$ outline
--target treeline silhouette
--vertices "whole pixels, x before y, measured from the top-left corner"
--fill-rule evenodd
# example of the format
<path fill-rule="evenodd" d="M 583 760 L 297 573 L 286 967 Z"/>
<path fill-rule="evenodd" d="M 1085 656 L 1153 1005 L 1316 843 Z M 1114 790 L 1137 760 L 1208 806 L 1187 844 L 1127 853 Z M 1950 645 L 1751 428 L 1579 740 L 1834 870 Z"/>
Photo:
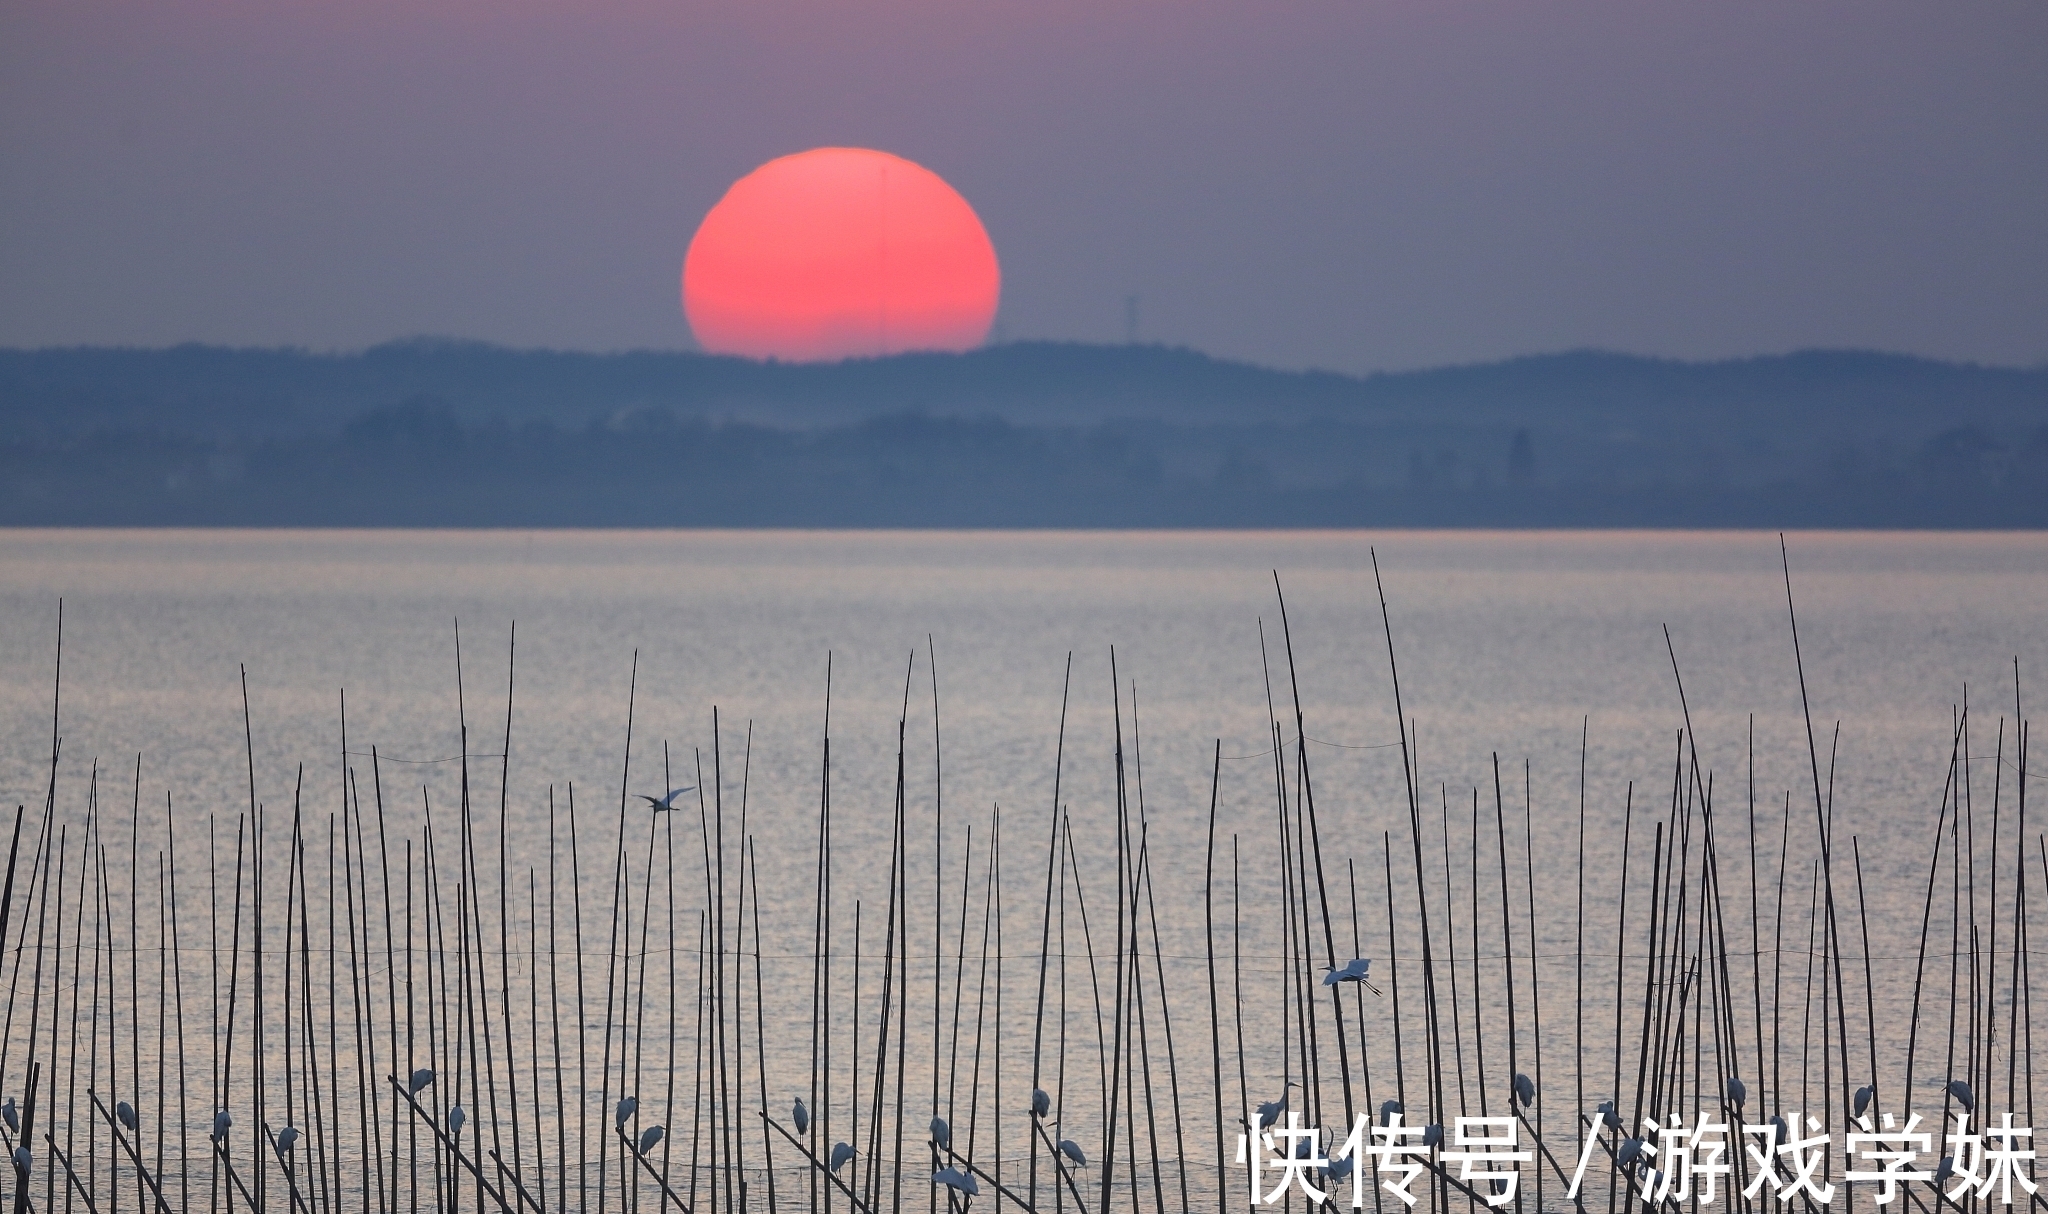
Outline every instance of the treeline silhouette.
<path fill-rule="evenodd" d="M 1771 527 L 2048 527 L 2048 369 L 1999 369 L 1844 351 L 1695 364 L 1586 352 L 1371 377 L 1274 371 L 1167 348 L 1031 344 L 815 366 L 766 364 L 691 354 L 573 354 L 414 341 L 347 355 L 217 349 L 0 351 L 0 522 L 10 525 L 1068 527 L 1424 526 Z"/>

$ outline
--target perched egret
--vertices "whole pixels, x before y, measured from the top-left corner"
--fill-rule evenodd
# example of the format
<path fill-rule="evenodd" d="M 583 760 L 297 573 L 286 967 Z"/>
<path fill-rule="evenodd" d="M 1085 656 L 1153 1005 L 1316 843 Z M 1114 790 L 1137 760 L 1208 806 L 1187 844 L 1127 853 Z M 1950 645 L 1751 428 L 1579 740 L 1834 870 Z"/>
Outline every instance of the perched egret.
<path fill-rule="evenodd" d="M 16 1149 L 13 1155 L 14 1165 L 18 1172 L 25 1175 L 31 1171 L 32 1157 L 30 1151 L 25 1145 Z"/>
<path fill-rule="evenodd" d="M 1790 1127 L 1781 1114 L 1773 1116 L 1767 1124 L 1776 1128 L 1775 1145 L 1782 1146 L 1792 1141 L 1792 1135 Z"/>
<path fill-rule="evenodd" d="M 276 1149 L 281 1157 L 290 1152 L 301 1135 L 299 1129 L 287 1125 L 276 1137 Z"/>
<path fill-rule="evenodd" d="M 1626 1166 L 1635 1160 L 1640 1154 L 1644 1145 L 1641 1139 L 1631 1138 L 1624 1141 L 1616 1152 L 1616 1164 L 1622 1166 Z"/>
<path fill-rule="evenodd" d="M 1934 1180 L 1937 1184 L 1953 1175 L 1955 1162 L 1953 1156 L 1944 1156 L 1940 1160 L 1934 1175 Z"/>
<path fill-rule="evenodd" d="M 451 1134 L 459 1134 L 466 1120 L 466 1114 L 460 1105 L 452 1107 L 448 1116 L 448 1126 Z"/>
<path fill-rule="evenodd" d="M 1859 1117 L 1863 1115 L 1875 1093 L 1875 1088 L 1873 1084 L 1860 1087 L 1853 1094 L 1853 1116 Z"/>
<path fill-rule="evenodd" d="M 947 1167 L 935 1173 L 932 1177 L 932 1184 L 942 1185 L 973 1196 L 980 1193 L 978 1182 L 970 1173 L 956 1167 Z"/>
<path fill-rule="evenodd" d="M 1058 1150 L 1077 1165 L 1083 1167 L 1087 1167 L 1087 1160 L 1081 1148 L 1070 1139 L 1061 1139 L 1058 1143 Z"/>
<path fill-rule="evenodd" d="M 10 1131 L 18 1133 L 20 1128 L 20 1119 L 14 1098 L 10 1096 L 0 1106 L 0 1121 L 4 1121 Z"/>
<path fill-rule="evenodd" d="M 1383 995 L 1382 991 L 1369 980 L 1368 976 L 1371 960 L 1364 958 L 1354 958 L 1341 967 L 1329 970 L 1322 978 L 1322 984 L 1327 987 L 1332 987 L 1344 982 L 1358 982 L 1377 995 Z"/>
<path fill-rule="evenodd" d="M 799 1135 L 807 1134 L 810 1121 L 809 1113 L 800 1097 L 794 1099 L 792 1114 L 793 1122 Z"/>
<path fill-rule="evenodd" d="M 232 1125 L 232 1120 L 228 1111 L 223 1108 L 218 1111 L 214 1120 L 211 1135 L 212 1140 L 216 1143 L 223 1143 Z"/>
<path fill-rule="evenodd" d="M 1726 1090 L 1728 1099 L 1733 1103 L 1738 1110 L 1742 1108 L 1746 1101 L 1746 1087 L 1740 1077 L 1731 1075 L 1727 1081 Z"/>
<path fill-rule="evenodd" d="M 415 1095 L 433 1084 L 435 1080 L 435 1073 L 430 1069 L 422 1068 L 412 1073 L 409 1083 L 409 1093 Z"/>
<path fill-rule="evenodd" d="M 1960 1103 L 1966 1112 L 1974 1113 L 1974 1098 L 1972 1090 L 1968 1083 L 1960 1079 L 1951 1079 L 1946 1086 L 1946 1090 Z"/>
<path fill-rule="evenodd" d="M 139 1119 L 136 1111 L 130 1103 L 125 1101 L 119 1101 L 116 1106 L 115 1111 L 117 1119 L 122 1126 L 132 1132 L 139 1131 Z"/>
<path fill-rule="evenodd" d="M 853 1158 L 855 1152 L 853 1146 L 841 1140 L 832 1147 L 829 1158 L 829 1170 L 836 1174 L 846 1162 Z"/>
<path fill-rule="evenodd" d="M 615 1109 L 615 1131 L 622 1132 L 625 1124 L 636 1114 L 638 1105 L 636 1097 L 628 1096 L 618 1102 Z"/>
<path fill-rule="evenodd" d="M 1331 1180 L 1342 1180 L 1350 1174 L 1356 1161 L 1349 1156 L 1339 1158 L 1330 1160 L 1325 1173 Z"/>
<path fill-rule="evenodd" d="M 694 791 L 695 786 L 687 786 L 670 790 L 662 797 L 658 798 L 644 794 L 635 794 L 650 805 L 653 812 L 657 813 L 675 810 L 674 799 L 683 793 Z"/>
<path fill-rule="evenodd" d="M 1288 1094 L 1288 1089 L 1300 1086 L 1297 1082 L 1289 1080 L 1283 1089 L 1281 1097 L 1273 1101 L 1262 1104 L 1257 1107 L 1255 1124 L 1251 1128 L 1256 1131 L 1277 1123 L 1281 1115 L 1286 1111 Z"/>
<path fill-rule="evenodd" d="M 1393 1125 L 1393 1116 L 1404 1112 L 1404 1108 L 1399 1101 L 1391 1099 L 1383 1102 L 1380 1108 L 1380 1121 L 1383 1126 Z"/>
<path fill-rule="evenodd" d="M 1600 1123 L 1605 1129 L 1619 1129 L 1624 1125 L 1616 1110 L 1615 1101 L 1609 1100 L 1601 1103 L 1596 1109 Z"/>
<path fill-rule="evenodd" d="M 638 1141 L 637 1148 L 638 1154 L 645 1156 L 656 1146 L 660 1143 L 665 1133 L 665 1128 L 660 1125 L 654 1125 L 643 1131 Z"/>
<path fill-rule="evenodd" d="M 1513 1095 L 1524 1109 L 1531 1107 L 1536 1102 L 1536 1092 L 1534 1084 L 1526 1074 L 1516 1071 L 1512 1080 Z"/>
<path fill-rule="evenodd" d="M 1043 1117 L 1049 1114 L 1051 1103 L 1048 1094 L 1041 1089 L 1034 1088 L 1031 1095 L 1030 1110 L 1034 1117 Z"/>
<path fill-rule="evenodd" d="M 1433 1148 L 1441 1143 L 1443 1136 L 1443 1127 L 1439 1124 L 1433 1124 L 1423 1127 L 1422 1143 L 1424 1147 Z"/>
<path fill-rule="evenodd" d="M 950 1150 L 950 1127 L 944 1118 L 935 1116 L 930 1120 L 929 1129 L 931 1140 L 942 1149 Z"/>

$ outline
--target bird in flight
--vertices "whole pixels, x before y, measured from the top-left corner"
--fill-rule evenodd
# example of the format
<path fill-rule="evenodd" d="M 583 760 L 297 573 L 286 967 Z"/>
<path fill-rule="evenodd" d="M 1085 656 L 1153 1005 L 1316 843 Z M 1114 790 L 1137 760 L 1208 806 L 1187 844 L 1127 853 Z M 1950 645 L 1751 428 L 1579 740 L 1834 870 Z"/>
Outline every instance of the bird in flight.
<path fill-rule="evenodd" d="M 636 794 L 650 805 L 653 812 L 657 813 L 675 810 L 674 801 L 676 797 L 684 793 L 696 790 L 694 785 L 669 790 L 664 796 L 658 798 L 645 794 Z"/>

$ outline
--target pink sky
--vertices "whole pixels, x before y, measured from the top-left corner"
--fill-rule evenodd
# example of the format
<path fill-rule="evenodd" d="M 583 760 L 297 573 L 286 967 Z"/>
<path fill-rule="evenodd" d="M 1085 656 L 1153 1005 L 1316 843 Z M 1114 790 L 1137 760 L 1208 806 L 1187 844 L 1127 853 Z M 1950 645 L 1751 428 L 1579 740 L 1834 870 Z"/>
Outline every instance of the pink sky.
<path fill-rule="evenodd" d="M 1675 3 L 1323 0 L 767 0 L 712 5 L 681 0 L 148 0 L 31 0 L 0 15 L 0 344 L 221 342 L 347 348 L 418 333 L 579 348 L 687 347 L 675 280 L 692 229 L 732 181 L 771 157 L 831 143 L 879 147 L 928 165 L 961 190 L 986 222 L 1005 272 L 1000 336 L 1121 340 L 1127 296 L 1140 296 L 1140 336 L 1283 365 L 1364 371 L 1589 345 L 1696 358 L 1822 345 L 1875 347 L 2012 364 L 2048 360 L 2048 7 L 2029 0 L 1937 5 L 1918 0 Z"/>

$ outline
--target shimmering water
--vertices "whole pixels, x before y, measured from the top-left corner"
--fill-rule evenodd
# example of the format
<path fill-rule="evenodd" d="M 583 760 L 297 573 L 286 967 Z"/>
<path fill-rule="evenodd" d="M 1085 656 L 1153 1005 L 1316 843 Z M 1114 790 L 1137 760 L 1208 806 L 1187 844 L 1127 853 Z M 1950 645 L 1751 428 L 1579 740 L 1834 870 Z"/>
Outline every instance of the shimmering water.
<path fill-rule="evenodd" d="M 1811 760 L 1775 534 L 1214 533 L 0 533 L 0 792 L 31 809 L 47 791 L 58 598 L 64 662 L 57 816 L 81 830 L 96 763 L 111 877 L 124 890 L 131 800 L 143 805 L 139 871 L 164 845 L 164 806 L 176 824 L 188 1002 L 212 970 L 205 838 L 231 890 L 236 816 L 248 812 L 241 671 L 246 668 L 255 798 L 265 808 L 266 906 L 281 916 L 295 794 L 308 834 L 314 935 L 324 938 L 327 817 L 342 809 L 344 705 L 347 749 L 366 813 L 374 801 L 372 752 L 395 847 L 432 809 L 444 914 L 453 919 L 465 720 L 481 888 L 498 897 L 497 823 L 502 793 L 512 889 L 508 947 L 546 952 L 546 912 L 522 905 L 530 868 L 544 904 L 551 788 L 557 808 L 557 864 L 565 882 L 572 785 L 581 829 L 583 954 L 604 970 L 623 768 L 628 795 L 724 776 L 728 881 L 737 885 L 741 794 L 759 883 L 763 1006 L 743 979 L 745 1060 L 766 1070 L 769 1105 L 810 1088 L 811 922 L 828 657 L 834 823 L 834 1134 L 844 1133 L 853 1046 L 870 1084 L 900 716 L 904 718 L 910 924 L 909 1135 L 921 1144 L 930 1098 L 934 927 L 943 930 L 939 1048 L 951 1049 L 954 966 L 964 943 L 960 1057 L 938 1067 L 979 1157 L 1011 1182 L 1027 1149 L 1019 1112 L 1028 1087 L 1046 856 L 1065 685 L 1061 797 L 1107 982 L 1115 874 L 1115 714 L 1121 709 L 1133 810 L 1141 793 L 1185 1109 L 1185 1149 L 1206 1162 L 1215 1146 L 1202 914 L 1212 766 L 1219 748 L 1218 840 L 1239 840 L 1247 1090 L 1267 1099 L 1285 1073 L 1277 1013 L 1284 985 L 1271 719 L 1291 737 L 1296 685 L 1334 914 L 1350 932 L 1347 860 L 1355 859 L 1364 952 L 1386 940 L 1383 833 L 1392 834 L 1397 896 L 1412 900 L 1413 861 L 1387 650 L 1370 558 L 1378 553 L 1421 787 L 1436 830 L 1450 817 L 1455 890 L 1468 900 L 1475 790 L 1491 831 L 1497 755 L 1511 833 L 1528 805 L 1533 856 L 1511 838 L 1514 898 L 1534 873 L 1545 1046 L 1565 1075 L 1574 1020 L 1576 856 L 1583 733 L 1589 962 L 1611 990 L 1623 807 L 1633 780 L 1638 816 L 1668 810 L 1680 729 L 1677 665 L 1748 935 L 1746 864 L 1752 759 L 1767 887 L 1790 792 L 1793 868 L 1784 912 L 1789 949 L 1806 928 L 1815 768 Z M 1799 534 L 1788 539 L 1821 780 L 1831 786 L 1838 839 L 1857 838 L 1868 890 L 1872 954 L 1911 971 L 1934 818 L 1943 801 L 1956 713 L 1968 695 L 1972 793 L 1987 832 L 1994 783 L 2009 815 L 2017 776 L 2009 723 L 2048 663 L 2048 535 Z M 629 1024 L 643 1076 L 633 1085 L 678 1142 L 696 1062 L 697 910 L 708 903 L 695 794 L 658 846 L 675 848 L 674 953 L 659 889 Z M 1091 996 L 1084 968 L 1068 984 L 1072 1107 L 1061 1133 L 1099 1141 L 1101 1091 Z M 187 1119 L 211 1121 L 209 1015 L 189 1004 Z M 1878 1037 L 1903 1048 L 1906 983 L 1880 980 Z M 1001 916 L 983 910 L 992 813 L 1001 809 Z M 1614 998 L 1591 1003 L 1588 1049 L 1612 1050 Z M 635 880 L 645 880 L 649 839 L 643 807 L 628 809 Z M 945 907 L 934 915 L 933 826 L 943 808 Z M 853 901 L 862 901 L 862 1003 L 852 990 Z M 755 1070 L 731 1099 L 737 1115 L 757 1119 L 761 1081 Z M 154 879 L 144 877 L 138 942 L 154 950 Z M 1368 1030 L 1376 1083 L 1390 1085 L 1391 1044 Z M 25 1034 L 17 1026 L 0 1089 L 16 1093 Z M 1499 1026 L 1500 974 L 1481 967 L 1487 1016 Z M 554 1124 L 551 1071 L 527 1135 Z M 984 921 L 1002 962 L 979 985 Z M 152 977 L 134 979 L 150 1006 L 137 1018 L 152 1054 Z M 546 963 L 512 957 L 515 978 L 545 980 Z M 978 1087 L 970 1081 L 977 1009 L 984 1055 Z M 585 990 L 595 1052 L 605 1003 Z M 522 1058 L 529 1090 L 553 1064 Z M 1477 951 L 1499 957 L 1497 917 Z M 566 900 L 555 938 L 572 957 Z M 285 957 L 280 927 L 266 922 L 266 945 Z"/>

